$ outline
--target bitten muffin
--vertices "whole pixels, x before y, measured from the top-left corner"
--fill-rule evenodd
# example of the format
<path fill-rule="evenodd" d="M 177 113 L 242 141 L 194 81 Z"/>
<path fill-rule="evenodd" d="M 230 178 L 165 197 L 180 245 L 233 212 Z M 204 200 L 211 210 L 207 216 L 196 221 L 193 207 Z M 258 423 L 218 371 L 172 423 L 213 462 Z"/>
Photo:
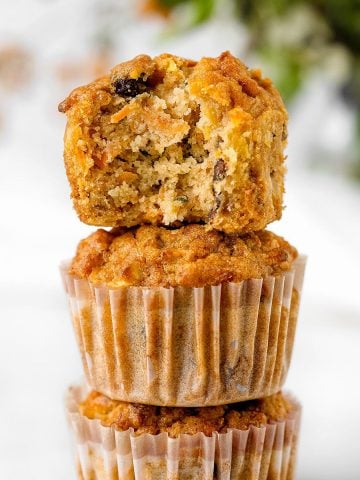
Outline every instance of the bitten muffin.
<path fill-rule="evenodd" d="M 284 383 L 290 362 L 297 320 L 304 266 L 304 260 L 288 242 L 268 230 L 240 235 L 230 235 L 213 230 L 209 232 L 204 225 L 193 224 L 173 230 L 162 227 L 144 226 L 129 230 L 97 231 L 81 242 L 72 263 L 63 265 L 62 271 L 75 331 L 87 379 L 92 388 L 114 399 L 130 402 L 168 406 L 202 406 L 219 405 L 267 396 L 279 391 Z"/>
<path fill-rule="evenodd" d="M 296 249 L 285 240 L 269 231 L 254 232 L 242 235 L 228 235 L 214 230 L 208 231 L 205 226 L 193 224 L 176 229 L 169 229 L 162 227 L 145 226 L 127 230 L 98 230 L 80 242 L 70 268 L 70 274 L 80 278 L 87 278 L 94 284 L 104 284 L 110 288 L 129 286 L 160 287 L 203 287 L 207 285 L 216 285 L 226 282 L 239 282 L 251 278 L 261 278 L 272 275 L 278 275 L 290 270 L 294 261 L 298 255 Z"/>
<path fill-rule="evenodd" d="M 287 114 L 278 92 L 269 79 L 262 78 L 260 70 L 251 70 L 226 51 L 217 58 L 203 58 L 197 62 L 166 54 L 152 58 L 142 55 L 114 67 L 109 74 L 88 85 L 76 89 L 59 105 L 59 110 L 67 115 L 64 156 L 75 208 L 81 220 L 91 225 L 128 227 L 145 224 L 160 225 L 178 225 L 182 223 L 205 223 L 214 228 L 229 233 L 261 230 L 270 222 L 281 217 L 284 182 L 284 150 L 287 134 Z"/>
<path fill-rule="evenodd" d="M 167 408 L 114 401 L 93 391 L 84 399 L 85 392 L 78 388 L 72 388 L 69 393 L 67 408 L 71 427 L 74 433 L 78 456 L 78 477 L 83 480 L 138 480 L 151 479 L 166 480 L 170 479 L 187 480 L 226 480 L 230 478 L 246 480 L 271 480 L 276 479 L 291 480 L 295 478 L 295 466 L 300 418 L 300 406 L 296 400 L 280 393 L 261 399 L 234 405 L 198 408 Z"/>

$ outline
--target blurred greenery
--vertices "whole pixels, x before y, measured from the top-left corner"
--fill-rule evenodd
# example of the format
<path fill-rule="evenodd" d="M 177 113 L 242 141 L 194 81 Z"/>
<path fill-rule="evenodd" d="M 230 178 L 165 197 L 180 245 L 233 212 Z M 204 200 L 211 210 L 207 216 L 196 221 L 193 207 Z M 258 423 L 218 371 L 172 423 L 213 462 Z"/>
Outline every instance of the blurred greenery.
<path fill-rule="evenodd" d="M 192 10 L 192 13 L 190 23 L 188 26 L 195 26 L 202 23 L 210 18 L 214 12 L 216 0 L 161 0 L 160 2 L 162 6 L 168 9 L 172 9 L 178 6 L 185 4 L 189 5 Z"/>

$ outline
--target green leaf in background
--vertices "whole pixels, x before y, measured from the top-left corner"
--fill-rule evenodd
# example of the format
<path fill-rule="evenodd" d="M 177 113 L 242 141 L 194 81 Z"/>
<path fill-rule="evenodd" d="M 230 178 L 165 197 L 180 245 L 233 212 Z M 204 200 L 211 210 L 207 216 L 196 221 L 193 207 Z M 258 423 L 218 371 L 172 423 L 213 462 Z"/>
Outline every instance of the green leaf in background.
<path fill-rule="evenodd" d="M 233 0 L 238 16 L 246 22 L 254 23 L 266 21 L 266 19 L 272 16 L 278 16 L 282 15 L 293 5 L 299 1 L 297 0 Z"/>
<path fill-rule="evenodd" d="M 194 11 L 193 24 L 193 25 L 197 25 L 206 21 L 211 17 L 214 12 L 216 0 L 193 0 Z"/>
<path fill-rule="evenodd" d="M 349 49 L 355 53 L 360 54 L 360 0 L 316 0 L 314 3 L 315 8 L 325 17 L 333 33 L 333 40 L 337 42 L 345 44 Z"/>
<path fill-rule="evenodd" d="M 217 0 L 159 0 L 159 2 L 163 7 L 171 9 L 176 8 L 183 6 L 188 7 L 189 11 L 189 19 L 185 24 L 180 30 L 194 27 L 210 19 L 214 12 Z"/>
<path fill-rule="evenodd" d="M 167 8 L 172 8 L 185 3 L 188 3 L 193 0 L 160 0 L 159 4 L 160 3 L 163 6 Z"/>
<path fill-rule="evenodd" d="M 266 66 L 268 66 L 269 75 L 272 79 L 284 98 L 285 102 L 289 102 L 295 95 L 303 83 L 305 72 L 303 65 L 302 52 L 296 49 L 283 47 L 281 48 L 274 48 L 263 46 L 258 52 Z"/>

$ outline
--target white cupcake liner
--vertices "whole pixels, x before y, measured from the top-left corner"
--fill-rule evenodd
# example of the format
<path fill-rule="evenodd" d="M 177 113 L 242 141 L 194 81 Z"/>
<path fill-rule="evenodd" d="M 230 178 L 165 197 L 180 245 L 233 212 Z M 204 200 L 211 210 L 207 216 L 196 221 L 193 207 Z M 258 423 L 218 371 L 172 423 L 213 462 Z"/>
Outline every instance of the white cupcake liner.
<path fill-rule="evenodd" d="M 68 275 L 68 264 L 64 264 L 61 269 L 77 340 L 81 353 L 86 378 L 92 388 L 114 399 L 137 403 L 173 406 L 200 406 L 226 404 L 266 396 L 278 392 L 284 383 L 290 362 L 295 333 L 306 258 L 302 256 L 295 261 L 292 270 L 281 275 L 201 288 L 176 287 L 170 288 L 123 287 L 115 289 L 94 285 L 87 280 Z"/>
<path fill-rule="evenodd" d="M 275 422 L 259 428 L 251 426 L 248 430 L 229 429 L 226 433 L 214 433 L 210 438 L 201 433 L 194 435 L 181 434 L 179 438 L 171 438 L 165 433 L 155 435 L 147 434 L 135 435 L 133 430 L 117 431 L 112 427 L 103 426 L 99 420 L 89 419 L 79 413 L 78 405 L 87 393 L 84 387 L 70 387 L 67 398 L 66 405 L 70 427 L 74 435 L 78 468 L 78 478 L 85 480 L 145 480 L 150 479 L 163 480 L 208 480 L 212 479 L 223 480 L 239 479 L 244 480 L 293 480 L 294 476 L 301 409 L 299 404 L 294 398 L 287 396 L 293 407 L 292 412 L 282 421 Z"/>

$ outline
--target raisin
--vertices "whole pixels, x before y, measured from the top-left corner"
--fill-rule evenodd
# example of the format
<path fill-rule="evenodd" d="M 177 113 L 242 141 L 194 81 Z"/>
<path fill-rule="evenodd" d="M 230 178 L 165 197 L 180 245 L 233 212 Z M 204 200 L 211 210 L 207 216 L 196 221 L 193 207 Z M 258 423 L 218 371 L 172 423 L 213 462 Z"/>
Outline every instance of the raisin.
<path fill-rule="evenodd" d="M 215 194 L 215 205 L 212 209 L 208 215 L 208 220 L 212 220 L 215 216 L 217 212 L 218 212 L 221 206 L 222 201 L 221 196 L 222 196 L 221 194 L 217 194 L 216 196 Z"/>
<path fill-rule="evenodd" d="M 186 136 L 182 141 L 181 146 L 183 154 L 183 158 L 186 158 L 192 156 L 192 147 L 189 143 L 189 136 Z"/>
<path fill-rule="evenodd" d="M 258 173 L 256 169 L 252 167 L 250 167 L 249 172 L 249 178 L 254 181 L 256 181 L 258 177 Z"/>
<path fill-rule="evenodd" d="M 214 167 L 213 180 L 214 181 L 220 181 L 224 179 L 225 177 L 226 172 L 226 168 L 225 163 L 223 159 L 218 159 L 220 160 L 217 160 Z"/>
<path fill-rule="evenodd" d="M 229 237 L 225 237 L 224 242 L 228 249 L 229 255 L 232 256 L 234 255 L 235 250 L 235 246 L 236 240 L 234 237 L 228 236 Z"/>
<path fill-rule="evenodd" d="M 143 92 L 146 91 L 147 87 L 143 79 L 141 77 L 137 79 L 125 79 L 121 78 L 114 81 L 113 86 L 115 90 L 116 94 L 125 97 L 134 97 Z"/>

